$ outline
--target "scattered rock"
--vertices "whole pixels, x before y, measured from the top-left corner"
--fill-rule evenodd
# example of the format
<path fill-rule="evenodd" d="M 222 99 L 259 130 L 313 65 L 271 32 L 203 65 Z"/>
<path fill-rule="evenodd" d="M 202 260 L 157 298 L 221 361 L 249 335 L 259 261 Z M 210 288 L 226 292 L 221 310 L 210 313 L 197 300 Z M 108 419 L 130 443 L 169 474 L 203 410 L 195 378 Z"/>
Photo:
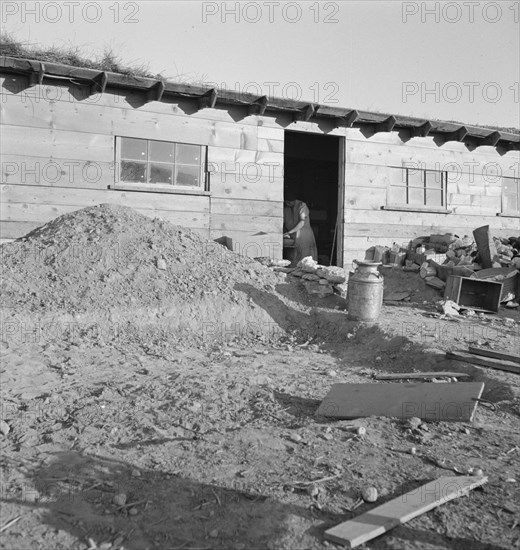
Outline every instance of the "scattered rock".
<path fill-rule="evenodd" d="M 5 436 L 7 436 L 10 431 L 10 426 L 4 420 L 0 420 L 0 432 Z"/>
<path fill-rule="evenodd" d="M 127 495 L 124 493 L 117 493 L 114 497 L 114 504 L 115 504 L 120 507 L 125 505 L 127 501 Z"/>
<path fill-rule="evenodd" d="M 167 269 L 167 265 L 165 260 L 162 258 L 158 258 L 156 264 L 158 269 L 162 270 L 166 270 Z"/>
<path fill-rule="evenodd" d="M 369 502 L 376 502 L 378 498 L 378 492 L 376 488 L 374 487 L 368 487 L 362 490 L 362 497 L 364 501 Z"/>
<path fill-rule="evenodd" d="M 289 439 L 294 442 L 297 443 L 301 442 L 303 438 L 300 435 L 296 433 L 293 433 L 289 435 Z"/>
<path fill-rule="evenodd" d="M 446 315 L 456 316 L 460 315 L 459 314 L 460 307 L 454 301 L 450 300 L 446 300 L 441 303 L 442 312 Z"/>
<path fill-rule="evenodd" d="M 423 423 L 421 419 L 417 417 L 412 417 L 408 419 L 407 424 L 410 428 L 415 429 L 416 429 Z"/>
<path fill-rule="evenodd" d="M 40 501 L 40 493 L 35 489 L 28 488 L 24 487 L 23 492 L 23 498 L 24 502 L 31 503 L 36 503 L 39 499 Z"/>
<path fill-rule="evenodd" d="M 319 488 L 315 483 L 311 483 L 307 488 L 307 493 L 313 498 L 317 497 L 319 494 L 320 493 Z"/>

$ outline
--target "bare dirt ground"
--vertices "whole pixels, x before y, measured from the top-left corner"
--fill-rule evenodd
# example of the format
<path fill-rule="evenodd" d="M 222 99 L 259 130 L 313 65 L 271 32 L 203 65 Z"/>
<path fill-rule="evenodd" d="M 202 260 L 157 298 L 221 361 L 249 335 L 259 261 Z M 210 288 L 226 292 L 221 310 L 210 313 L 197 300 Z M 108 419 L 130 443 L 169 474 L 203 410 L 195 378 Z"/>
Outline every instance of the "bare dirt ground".
<path fill-rule="evenodd" d="M 95 316 L 75 316 L 74 330 L 64 330 L 63 312 L 6 286 L 8 315 L 3 324 L 1 381 L 2 417 L 2 481 L 0 530 L 12 519 L 20 518 L 1 532 L 0 547 L 11 550 L 162 549 L 322 549 L 336 547 L 322 538 L 326 529 L 376 506 L 365 502 L 354 508 L 363 487 L 376 486 L 381 503 L 443 475 L 458 475 L 446 468 L 481 468 L 490 481 L 481 488 L 419 517 L 360 547 L 364 549 L 444 549 L 491 550 L 520 548 L 520 376 L 445 359 L 447 349 L 464 349 L 471 343 L 513 353 L 520 351 L 520 316 L 517 310 L 501 310 L 500 314 L 451 319 L 440 318 L 433 302 L 438 294 L 426 289 L 416 274 L 387 273 L 388 288 L 405 285 L 416 290 L 409 303 L 384 307 L 379 322 L 369 325 L 348 320 L 341 298 L 311 299 L 297 285 L 247 259 L 248 277 L 263 284 L 231 279 L 230 304 L 248 306 L 252 320 L 271 319 L 278 333 L 242 333 L 235 310 L 221 310 L 221 323 L 194 337 L 175 338 L 163 322 L 154 332 L 145 324 L 92 325 Z M 336 422 L 315 416 L 316 409 L 334 382 L 373 382 L 378 372 L 447 371 L 470 373 L 469 380 L 485 382 L 483 398 L 472 423 L 428 422 L 415 429 L 396 419 L 382 417 Z M 55 325 L 42 332 L 34 330 L 40 312 L 54 312 Z M 366 435 L 357 435 L 350 426 L 366 426 Z M 121 311 L 129 307 L 119 296 Z"/>

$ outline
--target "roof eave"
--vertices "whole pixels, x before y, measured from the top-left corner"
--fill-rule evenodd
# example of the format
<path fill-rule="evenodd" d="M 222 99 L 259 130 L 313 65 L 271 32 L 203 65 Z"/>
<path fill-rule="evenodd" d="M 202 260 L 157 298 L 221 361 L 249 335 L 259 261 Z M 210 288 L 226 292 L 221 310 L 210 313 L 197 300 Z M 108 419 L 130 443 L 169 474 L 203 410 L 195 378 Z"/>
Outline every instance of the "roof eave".
<path fill-rule="evenodd" d="M 0 70 L 5 73 L 23 74 L 29 76 L 27 87 L 42 84 L 44 78 L 71 80 L 75 84 L 88 86 L 90 95 L 105 91 L 107 87 L 142 91 L 145 95 L 145 101 L 160 101 L 165 95 L 196 100 L 200 109 L 222 105 L 242 106 L 248 109 L 248 114 L 262 115 L 266 112 L 281 112 L 290 114 L 295 121 L 329 120 L 336 126 L 355 126 L 372 125 L 373 133 L 397 130 L 409 131 L 411 137 L 435 134 L 442 137 L 444 141 L 453 140 L 464 142 L 473 142 L 477 145 L 488 145 L 516 150 L 520 150 L 520 135 L 497 130 L 429 119 L 364 111 L 280 98 L 273 98 L 206 86 L 169 82 L 157 79 L 134 76 L 35 60 L 0 56 Z"/>

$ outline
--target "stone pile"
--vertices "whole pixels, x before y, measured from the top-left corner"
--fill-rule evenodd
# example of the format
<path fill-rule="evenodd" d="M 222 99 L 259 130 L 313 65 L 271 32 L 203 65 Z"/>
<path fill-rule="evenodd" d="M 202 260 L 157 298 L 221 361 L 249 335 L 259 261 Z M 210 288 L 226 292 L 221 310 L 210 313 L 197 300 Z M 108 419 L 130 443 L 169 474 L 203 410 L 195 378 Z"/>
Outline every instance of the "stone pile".
<path fill-rule="evenodd" d="M 426 284 L 441 291 L 445 290 L 447 278 L 451 275 L 472 278 L 485 279 L 489 281 L 499 281 L 504 283 L 500 301 L 511 307 L 517 307 L 515 300 L 520 293 L 517 283 L 520 269 L 520 237 L 501 238 L 490 235 L 488 225 L 473 231 L 477 242 L 466 234 L 463 238 L 451 233 L 418 237 L 409 243 L 408 249 L 404 249 L 376 246 L 367 250 L 366 259 L 380 261 L 385 264 L 395 265 L 394 259 L 403 254 L 400 263 L 404 271 L 417 272 Z"/>
<path fill-rule="evenodd" d="M 300 278 L 303 282 L 306 289 L 309 294 L 317 295 L 319 297 L 325 297 L 335 293 L 346 298 L 348 274 L 344 269 L 334 266 L 322 266 L 310 257 L 305 257 L 298 263 L 296 268 L 285 268 L 284 271 L 293 277 Z"/>

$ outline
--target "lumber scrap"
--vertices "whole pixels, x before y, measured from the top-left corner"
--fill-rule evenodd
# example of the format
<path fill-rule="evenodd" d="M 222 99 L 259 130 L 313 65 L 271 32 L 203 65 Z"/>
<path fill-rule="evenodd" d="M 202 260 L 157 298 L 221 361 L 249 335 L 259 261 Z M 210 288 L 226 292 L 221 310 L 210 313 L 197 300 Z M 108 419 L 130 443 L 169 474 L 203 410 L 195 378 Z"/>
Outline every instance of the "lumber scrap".
<path fill-rule="evenodd" d="M 505 361 L 488 357 L 483 357 L 462 351 L 454 350 L 456 351 L 447 352 L 446 357 L 450 359 L 458 360 L 480 366 L 487 367 L 499 370 L 520 374 L 520 365 L 511 361 Z"/>
<path fill-rule="evenodd" d="M 327 530 L 324 535 L 326 539 L 346 546 L 350 548 L 354 548 L 381 535 L 399 525 L 403 524 L 420 515 L 442 504 L 466 494 L 471 490 L 486 483 L 488 479 L 486 476 L 479 477 L 467 476 L 456 477 L 446 476 L 437 479 L 372 509 L 356 518 L 349 520 Z"/>
<path fill-rule="evenodd" d="M 468 351 L 473 354 L 502 360 L 515 362 L 520 364 L 520 355 L 509 354 L 507 353 L 470 346 L 469 345 Z"/>
<path fill-rule="evenodd" d="M 469 374 L 465 373 L 445 371 L 441 371 L 435 372 L 433 372 L 395 373 L 380 374 L 375 376 L 375 380 L 383 380 L 406 379 L 413 379 L 447 377 L 459 378 L 471 376 Z"/>
<path fill-rule="evenodd" d="M 489 268 L 493 267 L 493 259 L 497 254 L 497 250 L 491 234 L 489 225 L 488 225 L 477 228 L 473 232 L 474 237 L 480 257 L 482 268 Z"/>
<path fill-rule="evenodd" d="M 349 419 L 373 416 L 378 416 L 398 418 L 402 420 L 413 417 L 417 417 L 431 421 L 471 421 L 485 385 L 481 382 L 460 382 L 445 384 L 404 383 L 368 383 L 356 384 L 342 383 L 334 384 L 321 403 L 316 413 L 319 416 L 341 419 Z"/>

